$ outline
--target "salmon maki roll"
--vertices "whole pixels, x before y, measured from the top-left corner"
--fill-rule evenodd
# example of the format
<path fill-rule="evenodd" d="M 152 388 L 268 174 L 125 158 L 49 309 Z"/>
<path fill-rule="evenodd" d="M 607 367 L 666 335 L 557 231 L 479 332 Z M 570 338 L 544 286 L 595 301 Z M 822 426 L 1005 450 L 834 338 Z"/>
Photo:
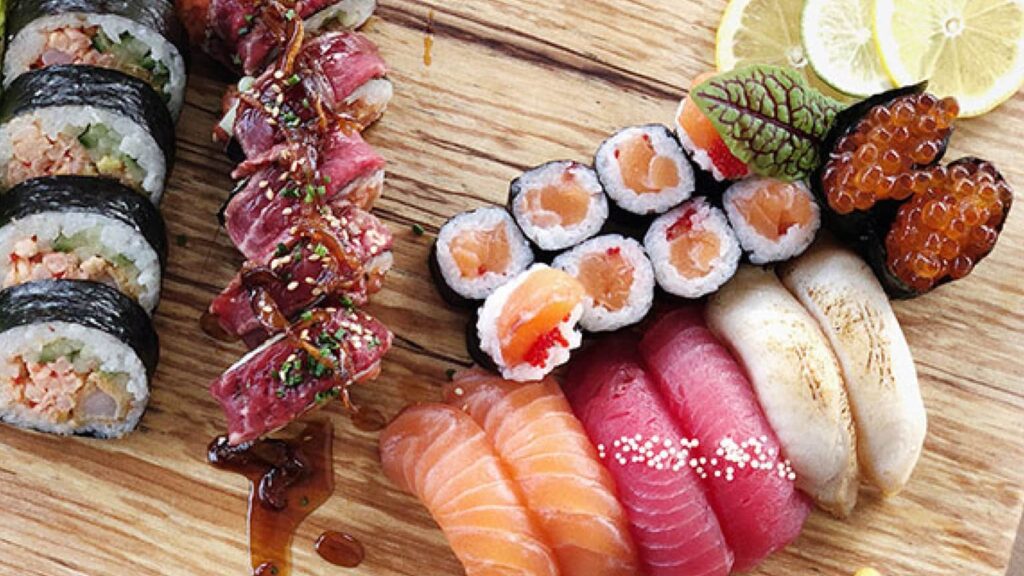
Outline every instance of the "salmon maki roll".
<path fill-rule="evenodd" d="M 833 350 L 816 322 L 795 297 L 790 294 L 772 271 L 744 265 L 730 283 L 709 299 L 706 315 L 709 327 L 733 352 L 749 377 L 763 409 L 796 473 L 797 486 L 811 496 L 820 507 L 839 517 L 849 516 L 856 503 L 859 481 L 857 440 L 843 377 Z"/>
<path fill-rule="evenodd" d="M 482 352 L 490 358 L 505 378 L 518 381 L 534 381 L 539 380 L 569 359 L 570 352 L 581 345 L 582 336 L 577 327 L 584 310 L 585 289 L 580 282 L 565 272 L 542 265 L 536 265 L 489 296 L 477 315 L 476 330 Z"/>
<path fill-rule="evenodd" d="M 756 264 L 763 264 L 791 259 L 804 252 L 814 240 L 821 224 L 820 210 L 810 190 L 802 182 L 786 182 L 770 178 L 752 178 L 738 182 L 727 189 L 723 198 L 724 209 L 744 251 L 748 253 L 750 262 Z"/>
<path fill-rule="evenodd" d="M 481 427 L 523 493 L 526 504 L 535 514 L 557 557 L 563 576 L 634 576 L 639 570 L 625 513 L 617 499 L 613 480 L 599 461 L 596 452 L 556 382 L 550 379 L 535 383 L 521 384 L 505 381 L 485 371 L 477 369 L 461 373 L 444 390 L 446 402 L 466 411 Z"/>
<path fill-rule="evenodd" d="M 698 298 L 716 291 L 736 273 L 742 254 L 739 242 L 724 213 L 701 198 L 697 198 L 654 220 L 644 239 L 644 245 L 653 263 L 658 285 L 669 294 L 686 298 Z"/>
<path fill-rule="evenodd" d="M 749 176 L 750 170 L 746 164 L 734 156 L 711 121 L 687 95 L 681 102 L 676 114 L 676 132 L 680 142 L 698 166 L 711 174 L 717 181 L 736 180 Z M 714 76 L 712 73 L 706 73 L 697 77 L 691 85 L 691 90 Z"/>
<path fill-rule="evenodd" d="M 705 482 L 710 502 L 716 513 L 727 541 L 735 555 L 734 571 L 747 571 L 797 538 L 811 507 L 796 489 L 792 472 L 788 470 L 777 439 L 762 411 L 742 369 L 706 327 L 700 306 L 693 305 L 664 314 L 646 333 L 640 345 L 641 352 L 671 411 L 686 433 L 704 444 L 701 454 L 709 460 L 714 469 Z"/>
<path fill-rule="evenodd" d="M 399 488 L 415 495 L 425 506 L 445 534 L 454 553 L 463 565 L 468 576 L 487 576 L 497 574 L 512 576 L 557 576 L 559 572 L 555 557 L 536 524 L 536 520 L 523 504 L 515 487 L 480 427 L 465 412 L 443 404 L 427 404 L 407 408 L 380 435 L 380 454 L 385 475 Z"/>
<path fill-rule="evenodd" d="M 648 576 L 712 575 L 724 576 L 730 573 L 734 559 L 705 493 L 699 473 L 688 464 L 691 441 L 685 437 L 661 397 L 655 382 L 645 370 L 634 340 L 622 337 L 606 339 L 579 356 L 569 367 L 566 394 L 574 411 L 600 452 L 608 460 L 606 464 L 617 485 L 620 499 L 627 513 L 643 569 Z"/>
<path fill-rule="evenodd" d="M 597 234 L 605 224 L 609 211 L 607 198 L 595 172 L 589 167 L 573 161 L 560 161 L 548 163 L 530 170 L 511 183 L 509 197 L 509 210 L 528 239 L 542 251 L 555 251 L 570 248 Z"/>
<path fill-rule="evenodd" d="M 654 124 L 623 129 L 606 140 L 597 151 L 595 158 L 597 174 L 609 197 L 622 211 L 635 216 L 644 216 L 663 213 L 690 198 L 695 189 L 693 169 L 679 143 L 667 127 Z"/>

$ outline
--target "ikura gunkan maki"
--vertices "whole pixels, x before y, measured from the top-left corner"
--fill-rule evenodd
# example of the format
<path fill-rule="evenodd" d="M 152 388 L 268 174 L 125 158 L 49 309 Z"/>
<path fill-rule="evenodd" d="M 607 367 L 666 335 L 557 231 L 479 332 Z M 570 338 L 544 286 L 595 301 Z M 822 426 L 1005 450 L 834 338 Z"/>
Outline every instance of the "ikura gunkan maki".
<path fill-rule="evenodd" d="M 711 205 L 703 198 L 695 198 L 654 221 L 644 239 L 644 244 L 653 264 L 658 285 L 670 294 L 686 298 L 698 298 L 716 291 L 735 274 L 742 254 L 739 242 L 723 211 Z"/>
<path fill-rule="evenodd" d="M 538 263 L 489 296 L 480 310 L 476 324 L 476 332 L 482 352 L 488 355 L 505 378 L 517 381 L 535 381 L 541 379 L 556 367 L 568 361 L 571 351 L 581 345 L 582 336 L 576 327 L 584 312 L 586 290 L 580 282 L 565 272 Z"/>
<path fill-rule="evenodd" d="M 858 245 L 891 296 L 912 297 L 929 291 L 943 283 L 965 277 L 994 247 L 1012 204 L 1012 189 L 990 162 L 974 158 L 963 158 L 943 166 L 938 164 L 945 152 L 959 108 L 952 98 L 939 99 L 923 91 L 923 85 L 883 93 L 840 114 L 825 144 L 830 156 L 811 180 L 820 201 L 827 208 L 832 227 L 841 238 Z"/>
<path fill-rule="evenodd" d="M 106 285 L 87 281 L 51 280 L 20 285 L 0 292 L 0 420 L 12 425 L 52 433 L 119 437 L 134 429 L 143 413 L 149 398 L 149 379 L 156 368 L 159 352 L 157 336 L 145 311 L 130 299 Z"/>
<path fill-rule="evenodd" d="M 185 43 L 184 33 L 175 16 L 173 3 L 169 0 L 153 0 L 145 2 L 112 2 L 108 0 L 13 0 L 8 12 L 10 19 L 8 32 L 10 40 L 4 66 L 4 84 L 5 88 L 24 72 L 54 65 L 81 64 L 116 69 L 149 83 L 165 102 L 175 117 L 180 113 L 186 84 Z"/>
<path fill-rule="evenodd" d="M 110 285 L 136 301 L 148 312 L 152 312 L 159 299 L 162 270 L 167 250 L 164 222 L 158 211 L 145 198 L 111 180 L 72 176 L 59 176 L 29 180 L 0 196 L 0 288 L 51 279 L 90 280 Z"/>
<path fill-rule="evenodd" d="M 580 324 L 586 330 L 592 332 L 611 331 L 638 323 L 647 315 L 653 303 L 655 288 L 654 270 L 643 248 L 637 241 L 617 235 L 606 235 L 592 239 L 561 255 L 553 261 L 552 266 L 570 274 L 582 284 L 586 292 L 585 307 Z"/>
<path fill-rule="evenodd" d="M 690 198 L 695 189 L 693 170 L 681 146 L 669 129 L 663 125 L 653 124 L 623 129 L 606 140 L 597 151 L 595 158 L 595 166 L 598 176 L 608 195 L 615 205 L 627 213 L 640 216 L 663 213 Z"/>
<path fill-rule="evenodd" d="M 811 245 L 820 226 L 820 210 L 810 190 L 801 182 L 786 182 L 769 178 L 750 178 L 737 182 L 728 188 L 723 197 L 724 208 L 743 249 L 749 254 L 750 261 L 756 265 L 786 260 L 799 255 Z"/>
<path fill-rule="evenodd" d="M 161 98 L 146 83 L 117 71 L 89 66 L 59 65 L 22 74 L 12 83 L 0 102 L 0 190 L 5 190 L 32 178 L 63 174 L 104 177 L 117 180 L 158 203 L 162 195 L 167 174 L 174 158 L 174 123 Z"/>
<path fill-rule="evenodd" d="M 544 251 L 558 251 L 574 246 L 598 233 L 604 225 L 608 215 L 608 202 L 597 175 L 590 167 L 571 161 L 559 161 L 548 163 L 528 171 L 510 184 L 509 209 L 524 234 L 535 246 Z"/>
<path fill-rule="evenodd" d="M 490 207 L 459 214 L 447 222 L 441 229 L 430 259 L 431 272 L 441 294 L 452 305 L 461 305 L 485 299 L 497 289 L 527 269 L 534 262 L 534 255 L 528 243 L 508 213 L 501 208 Z"/>

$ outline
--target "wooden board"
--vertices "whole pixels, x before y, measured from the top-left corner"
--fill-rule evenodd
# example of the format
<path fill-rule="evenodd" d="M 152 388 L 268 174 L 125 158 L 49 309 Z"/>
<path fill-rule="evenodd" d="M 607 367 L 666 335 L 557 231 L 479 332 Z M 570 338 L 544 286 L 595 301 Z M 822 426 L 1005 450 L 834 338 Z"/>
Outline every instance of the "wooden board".
<path fill-rule="evenodd" d="M 391 65 L 397 93 L 389 115 L 366 136 L 390 161 L 388 187 L 377 213 L 390 223 L 397 236 L 396 267 L 371 309 L 397 333 L 396 346 L 378 383 L 356 392 L 357 399 L 392 415 L 409 402 L 436 398 L 447 368 L 468 364 L 462 338 L 465 316 L 444 307 L 432 289 L 425 265 L 432 233 L 453 213 L 490 202 L 503 202 L 508 181 L 526 167 L 560 157 L 587 160 L 606 134 L 629 123 L 668 122 L 688 80 L 712 66 L 714 33 L 724 1 L 674 1 L 385 0 L 367 30 Z M 241 260 L 218 227 L 215 215 L 231 186 L 231 165 L 209 141 L 226 75 L 204 59 L 196 59 L 179 137 L 179 158 L 163 208 L 169 222 L 172 251 L 157 322 L 164 349 L 151 404 L 138 432 L 119 442 L 56 438 L 0 428 L 0 573 L 49 576 L 115 574 L 149 575 L 247 574 L 244 479 L 206 466 L 204 448 L 225 423 L 206 385 L 243 353 L 241 347 L 211 341 L 198 330 L 197 320 L 213 296 L 232 276 Z M 1024 500 L 1024 313 L 1024 206 L 1012 214 L 998 249 L 971 278 L 929 296 L 895 305 L 916 357 L 930 418 L 925 454 L 907 492 L 888 502 L 865 490 L 854 518 L 842 523 L 815 512 L 798 542 L 760 567 L 758 575 L 850 574 L 859 565 L 872 564 L 892 575 L 949 574 L 995 575 L 1004 573 Z M 337 494 L 300 529 L 294 547 L 297 575 L 345 573 L 322 562 L 312 551 L 312 541 L 323 529 L 342 529 L 357 535 L 367 546 L 367 560 L 351 574 L 438 576 L 462 573 L 439 531 L 416 501 L 392 488 L 379 471 L 375 434 L 356 431 L 337 407 L 325 412 L 337 423 L 334 454 Z M 1024 137 L 1024 99 L 1021 95 L 986 118 L 961 123 L 952 154 L 971 152 L 994 160 L 1018 189 L 1024 192 L 1024 165 L 1019 160 L 1020 139 Z M 436 36 L 432 67 L 424 64 L 424 36 L 430 11 Z M 417 238 L 409 228 L 419 222 L 429 234 Z"/>

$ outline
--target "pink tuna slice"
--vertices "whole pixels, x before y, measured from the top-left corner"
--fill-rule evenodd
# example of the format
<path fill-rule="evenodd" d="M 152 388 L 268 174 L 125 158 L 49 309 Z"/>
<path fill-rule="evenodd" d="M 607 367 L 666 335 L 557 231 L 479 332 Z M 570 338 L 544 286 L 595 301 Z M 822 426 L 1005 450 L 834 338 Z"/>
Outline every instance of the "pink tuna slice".
<path fill-rule="evenodd" d="M 373 215 L 352 206 L 334 207 L 332 217 L 325 220 L 352 260 L 361 265 L 354 269 L 349 262 L 340 262 L 339 276 L 351 282 L 351 286 L 339 293 L 325 294 L 318 291 L 335 274 L 324 266 L 324 259 L 318 255 L 313 258 L 315 248 L 309 242 L 299 245 L 290 233 L 271 241 L 273 249 L 265 252 L 256 263 L 269 268 L 275 273 L 277 280 L 264 287 L 286 317 L 290 318 L 321 301 L 365 305 L 370 295 L 379 291 L 381 282 L 389 267 L 393 237 L 385 225 Z M 262 343 L 268 336 L 252 310 L 251 300 L 239 273 L 211 304 L 210 313 L 218 318 L 220 326 L 228 333 L 242 338 L 250 348 Z M 296 248 L 301 257 L 294 257 Z M 283 253 L 279 253 L 278 246 L 283 247 Z"/>
<path fill-rule="evenodd" d="M 334 396 L 331 392 L 339 387 L 372 380 L 379 374 L 381 361 L 391 346 L 392 334 L 382 323 L 363 313 L 337 308 L 326 322 L 313 325 L 309 331 L 310 341 L 321 347 L 328 343 L 327 337 L 333 337 L 339 344 L 333 354 L 345 356 L 341 364 L 349 368 L 335 378 L 327 376 L 318 377 L 305 352 L 301 351 L 287 338 L 279 337 L 270 340 L 235 364 L 210 386 L 211 395 L 220 403 L 226 417 L 229 442 L 234 445 L 250 441 L 280 429 L 307 412 L 321 405 Z M 293 354 L 300 368 L 282 369 L 291 361 Z M 294 380 L 289 379 L 289 375 L 296 375 Z"/>
<path fill-rule="evenodd" d="M 603 446 L 608 453 L 605 462 L 617 485 L 620 498 L 630 520 L 632 533 L 647 576 L 723 576 L 729 574 L 733 558 L 696 472 L 687 465 L 675 471 L 670 465 L 660 470 L 642 463 L 628 461 L 624 465 L 614 459 L 616 441 L 624 437 L 633 438 L 639 433 L 645 441 L 657 436 L 661 439 L 681 440 L 685 437 L 660 397 L 656 383 L 644 370 L 634 340 L 620 337 L 606 339 L 578 356 L 569 366 L 566 392 L 573 409 L 595 445 Z"/>
<path fill-rule="evenodd" d="M 237 178 L 249 178 L 246 187 L 230 199 L 225 211 L 225 227 L 228 235 L 246 258 L 258 261 L 262 255 L 276 247 L 277 240 L 286 234 L 297 223 L 304 205 L 304 191 L 300 190 L 291 197 L 281 193 L 287 188 L 296 186 L 290 178 L 280 179 L 284 171 L 274 160 L 274 152 L 269 152 L 263 157 L 247 161 L 234 173 Z M 357 134 L 335 131 L 324 141 L 320 150 L 319 168 L 321 173 L 329 179 L 321 202 L 338 206 L 354 202 L 359 208 L 368 209 L 379 193 L 379 182 L 372 181 L 383 172 L 384 159 Z"/>
<path fill-rule="evenodd" d="M 282 84 L 273 77 L 279 71 L 276 66 L 269 67 L 254 83 L 254 93 L 261 94 L 260 100 L 295 114 L 305 122 L 314 117 L 312 108 L 301 103 L 320 99 L 326 108 L 342 115 L 351 115 L 359 122 L 370 124 L 377 116 L 364 117 L 345 102 L 356 90 L 371 80 L 384 77 L 388 70 L 375 44 L 362 35 L 352 32 L 330 32 L 307 40 L 297 58 L 295 69 L 299 83 L 284 90 L 282 103 L 276 102 L 280 92 L 270 89 L 273 83 Z M 260 108 L 246 107 L 234 121 L 233 132 L 246 157 L 257 156 L 285 140 L 282 130 L 268 123 L 268 114 Z M 224 107 L 228 114 L 238 101 L 237 94 L 225 100 Z"/>
<path fill-rule="evenodd" d="M 715 453 L 724 439 L 739 445 L 751 439 L 757 442 L 763 454 L 775 454 L 767 461 L 778 462 L 782 460 L 779 443 L 760 407 L 742 369 L 706 327 L 699 306 L 689 306 L 665 314 L 647 332 L 639 347 L 650 373 L 657 382 L 670 410 L 685 434 L 701 441 L 701 455 L 707 458 L 717 457 L 722 463 L 717 468 L 723 477 L 716 478 L 712 473 L 705 482 L 710 502 L 719 520 L 727 542 L 735 555 L 735 571 L 746 571 L 797 538 L 810 509 L 808 502 L 796 489 L 793 481 L 779 476 L 775 468 L 755 470 L 745 464 L 742 469 L 735 463 L 726 463 Z M 732 481 L 725 480 L 726 466 L 734 468 Z M 756 461 L 758 457 L 751 448 L 746 451 Z"/>

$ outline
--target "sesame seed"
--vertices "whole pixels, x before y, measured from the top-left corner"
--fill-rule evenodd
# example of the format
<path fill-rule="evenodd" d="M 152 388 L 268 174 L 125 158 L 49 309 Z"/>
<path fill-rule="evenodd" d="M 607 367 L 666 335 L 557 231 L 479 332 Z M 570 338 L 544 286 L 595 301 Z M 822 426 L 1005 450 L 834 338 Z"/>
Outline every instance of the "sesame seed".
<path fill-rule="evenodd" d="M 299 287 L 299 283 L 295 281 L 291 281 L 287 286 L 287 290 L 290 291 L 294 291 Z"/>

